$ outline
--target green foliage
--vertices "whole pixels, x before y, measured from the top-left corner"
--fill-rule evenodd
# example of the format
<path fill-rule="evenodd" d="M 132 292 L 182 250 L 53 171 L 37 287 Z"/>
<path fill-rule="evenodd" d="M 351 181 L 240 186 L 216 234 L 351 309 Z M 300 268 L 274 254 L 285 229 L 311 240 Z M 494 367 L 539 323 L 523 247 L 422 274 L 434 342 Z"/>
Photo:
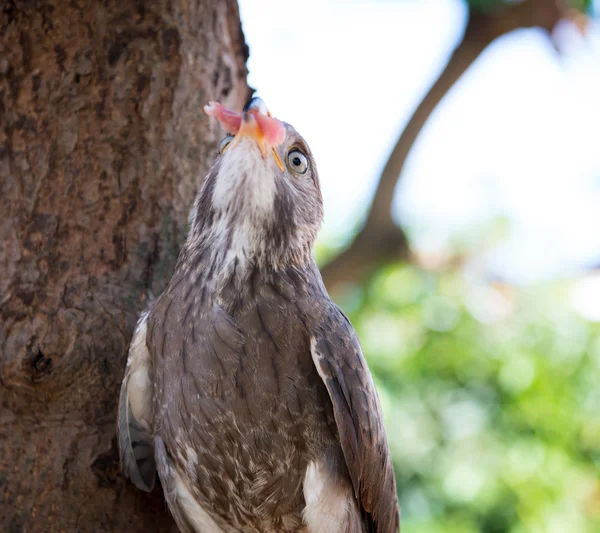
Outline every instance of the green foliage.
<path fill-rule="evenodd" d="M 468 0 L 468 4 L 470 8 L 476 11 L 487 12 L 492 11 L 502 6 L 508 2 L 501 0 Z"/>
<path fill-rule="evenodd" d="M 403 533 L 550 533 L 554 532 L 589 533 L 600 531 L 600 488 L 597 470 L 600 460 L 600 325 L 584 321 L 568 304 L 570 286 L 565 283 L 534 289 L 522 290 L 473 282 L 461 273 L 431 274 L 410 266 L 398 265 L 382 270 L 365 288 L 349 287 L 336 299 L 349 315 L 357 329 L 380 392 L 396 471 L 403 518 Z"/>
<path fill-rule="evenodd" d="M 512 3 L 507 0 L 467 0 L 469 7 L 477 11 L 486 12 L 492 11 L 505 4 Z M 583 12 L 589 12 L 592 7 L 593 0 L 567 0 L 569 6 Z"/>
<path fill-rule="evenodd" d="M 585 12 L 589 12 L 593 10 L 593 0 L 570 0 L 569 3 L 572 7 L 579 10 L 580 11 Z"/>

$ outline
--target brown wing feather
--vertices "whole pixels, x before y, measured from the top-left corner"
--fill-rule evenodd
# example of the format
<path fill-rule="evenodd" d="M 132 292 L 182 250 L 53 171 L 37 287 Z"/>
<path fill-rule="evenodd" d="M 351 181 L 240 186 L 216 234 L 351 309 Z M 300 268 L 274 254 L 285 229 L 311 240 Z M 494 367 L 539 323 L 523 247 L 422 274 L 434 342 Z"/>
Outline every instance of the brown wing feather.
<path fill-rule="evenodd" d="M 399 529 L 399 513 L 393 469 L 378 396 L 354 329 L 345 315 L 333 304 L 321 322 L 312 332 L 312 356 L 319 373 L 326 386 L 333 404 L 335 418 L 343 451 L 356 496 L 364 511 L 367 530 L 379 533 L 397 533 Z"/>

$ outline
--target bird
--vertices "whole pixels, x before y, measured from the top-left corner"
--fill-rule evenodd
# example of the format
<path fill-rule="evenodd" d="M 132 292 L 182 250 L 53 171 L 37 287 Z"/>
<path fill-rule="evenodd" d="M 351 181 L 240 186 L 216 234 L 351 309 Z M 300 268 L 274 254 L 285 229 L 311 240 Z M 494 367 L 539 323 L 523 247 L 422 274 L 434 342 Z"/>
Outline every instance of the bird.
<path fill-rule="evenodd" d="M 313 256 L 314 244 L 323 219 L 323 202 L 315 160 L 305 140 L 292 126 L 272 116 L 261 98 L 253 97 L 239 113 L 212 101 L 204 110 L 227 130 L 190 211 L 188 234 L 167 287 L 140 316 L 131 341 L 119 401 L 117 430 L 122 471 L 140 490 L 152 491 L 157 474 L 168 506 L 181 533 L 398 533 L 400 520 L 395 477 L 379 398 L 356 333 L 345 313 L 329 298 Z"/>

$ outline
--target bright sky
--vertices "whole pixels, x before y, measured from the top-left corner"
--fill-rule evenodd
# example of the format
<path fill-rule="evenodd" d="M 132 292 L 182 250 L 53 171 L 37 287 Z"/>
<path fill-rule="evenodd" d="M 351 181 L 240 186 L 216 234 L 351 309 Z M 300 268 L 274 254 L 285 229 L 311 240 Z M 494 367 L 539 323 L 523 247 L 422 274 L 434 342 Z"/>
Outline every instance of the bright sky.
<path fill-rule="evenodd" d="M 559 57 L 539 30 L 522 30 L 491 45 L 440 105 L 415 144 L 397 192 L 396 213 L 410 229 L 414 245 L 421 250 L 441 250 L 459 236 L 474 233 L 501 215 L 509 221 L 507 238 L 487 251 L 484 259 L 494 272 L 514 280 L 527 281 L 575 271 L 579 265 L 600 262 L 600 29 L 595 26 L 584 40 L 568 27 L 559 36 L 563 53 Z M 406 0 L 342 1 L 306 0 L 292 3 L 273 0 L 240 0 L 243 28 L 250 48 L 249 81 L 275 115 L 294 125 L 309 143 L 318 163 L 325 202 L 326 218 L 322 238 L 339 239 L 364 216 L 378 175 L 400 131 L 441 69 L 464 30 L 466 8 L 459 0 Z"/>

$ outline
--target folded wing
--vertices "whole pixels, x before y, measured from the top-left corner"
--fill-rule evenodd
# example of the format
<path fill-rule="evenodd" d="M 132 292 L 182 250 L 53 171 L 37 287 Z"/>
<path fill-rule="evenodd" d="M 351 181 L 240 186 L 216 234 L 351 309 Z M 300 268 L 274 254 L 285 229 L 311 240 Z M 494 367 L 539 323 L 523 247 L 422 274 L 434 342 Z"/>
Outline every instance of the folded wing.
<path fill-rule="evenodd" d="M 348 318 L 332 303 L 325 316 L 311 333 L 311 352 L 314 363 L 329 392 L 344 455 L 356 497 L 363 511 L 363 521 L 367 531 L 379 533 L 397 533 L 399 529 L 399 511 L 393 469 L 378 396 L 355 332 Z"/>

